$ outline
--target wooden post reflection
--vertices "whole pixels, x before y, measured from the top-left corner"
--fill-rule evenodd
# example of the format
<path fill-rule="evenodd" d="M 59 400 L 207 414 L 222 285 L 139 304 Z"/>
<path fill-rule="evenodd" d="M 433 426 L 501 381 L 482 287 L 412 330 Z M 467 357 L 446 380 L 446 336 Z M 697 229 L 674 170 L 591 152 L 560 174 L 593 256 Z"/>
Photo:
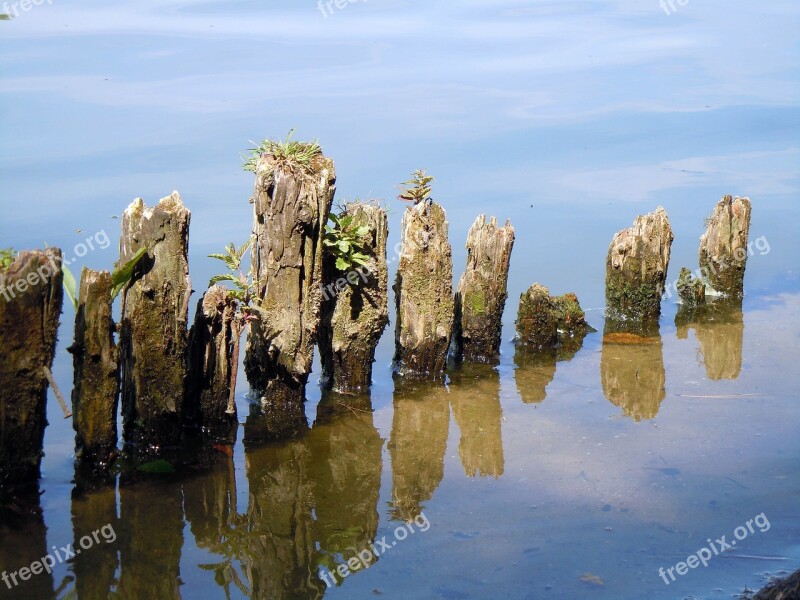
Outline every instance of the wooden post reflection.
<path fill-rule="evenodd" d="M 678 339 L 687 339 L 689 329 L 694 329 L 700 348 L 699 348 L 708 378 L 712 380 L 736 379 L 741 372 L 744 329 L 742 306 L 742 299 L 726 299 L 722 298 L 708 304 L 692 308 L 681 305 L 675 318 Z"/>

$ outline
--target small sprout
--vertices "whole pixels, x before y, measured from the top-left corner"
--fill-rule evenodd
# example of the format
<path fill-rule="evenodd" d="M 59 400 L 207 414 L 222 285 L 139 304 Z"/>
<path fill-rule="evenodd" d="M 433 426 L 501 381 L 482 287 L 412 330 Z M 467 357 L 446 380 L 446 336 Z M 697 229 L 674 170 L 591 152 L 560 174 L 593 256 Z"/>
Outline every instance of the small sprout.
<path fill-rule="evenodd" d="M 4 249 L 0 249 L 0 270 L 5 270 L 9 268 L 14 261 L 18 253 L 12 248 L 6 248 Z"/>
<path fill-rule="evenodd" d="M 416 205 L 426 200 L 430 199 L 431 185 L 435 178 L 433 176 L 429 176 L 425 170 L 416 170 L 411 179 L 402 183 L 405 188 L 398 197 L 400 200 L 412 202 Z"/>
<path fill-rule="evenodd" d="M 338 271 L 345 272 L 353 270 L 356 266 L 366 266 L 370 257 L 363 253 L 364 239 L 370 232 L 369 227 L 353 225 L 353 215 L 338 216 L 331 213 L 330 218 L 331 223 L 326 224 L 323 244 L 335 258 L 335 267 Z"/>
<path fill-rule="evenodd" d="M 251 140 L 255 147 L 249 149 L 249 156 L 243 156 L 243 170 L 255 173 L 258 159 L 264 155 L 271 155 L 279 162 L 291 169 L 297 168 L 301 171 L 306 171 L 310 169 L 312 159 L 321 154 L 322 150 L 317 140 L 309 142 L 299 142 L 291 139 L 295 130 L 292 128 L 284 141 L 264 139 L 259 145 Z"/>

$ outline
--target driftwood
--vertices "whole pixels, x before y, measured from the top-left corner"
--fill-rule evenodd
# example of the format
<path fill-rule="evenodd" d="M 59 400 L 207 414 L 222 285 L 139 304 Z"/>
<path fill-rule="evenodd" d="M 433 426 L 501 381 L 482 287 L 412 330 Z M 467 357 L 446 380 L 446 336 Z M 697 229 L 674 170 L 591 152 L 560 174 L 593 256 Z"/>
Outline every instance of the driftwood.
<path fill-rule="evenodd" d="M 606 314 L 612 318 L 623 319 L 644 319 L 659 317 L 661 299 L 664 292 L 673 236 L 668 217 L 663 208 L 659 207 L 655 212 L 636 218 L 632 227 L 618 232 L 614 237 L 609 247 L 606 265 Z"/>
<path fill-rule="evenodd" d="M 119 370 L 118 351 L 114 340 L 115 326 L 112 316 L 112 276 L 108 271 L 99 272 L 84 268 L 81 275 L 73 345 L 68 350 L 73 354 L 74 384 L 72 395 L 73 415 L 73 426 L 76 432 L 76 460 L 80 470 L 100 476 L 107 476 L 117 453 L 117 416 L 119 385 Z"/>
<path fill-rule="evenodd" d="M 44 250 L 22 251 L 7 269 L 0 269 L 0 345 L 3 351 L 3 359 L 0 363 L 0 486 L 6 483 L 23 483 L 37 480 L 40 473 L 44 431 L 46 425 L 47 381 L 44 370 L 52 367 L 63 296 L 61 262 L 61 251 L 55 247 Z"/>
<path fill-rule="evenodd" d="M 250 325 L 245 362 L 246 374 L 254 393 L 260 398 L 259 407 L 252 416 L 264 415 L 267 436 L 280 436 L 284 427 L 304 421 L 303 406 L 306 383 L 311 370 L 314 346 L 320 321 L 322 298 L 322 280 L 323 226 L 327 221 L 335 189 L 334 161 L 319 154 L 306 166 L 290 164 L 271 155 L 264 155 L 257 161 L 255 189 L 252 201 L 254 205 L 254 241 L 252 257 L 265 316 Z"/>
<path fill-rule="evenodd" d="M 708 220 L 706 232 L 701 236 L 699 255 L 700 268 L 710 287 L 717 292 L 730 296 L 739 297 L 743 295 L 743 282 L 748 252 L 748 240 L 751 216 L 751 204 L 748 198 L 733 198 L 728 195 L 719 200 Z"/>
<path fill-rule="evenodd" d="M 441 206 L 432 201 L 423 201 L 408 208 L 403 215 L 401 230 L 402 249 L 394 287 L 397 312 L 395 338 L 395 365 L 400 374 L 440 378 L 444 369 L 451 337 L 454 314 L 454 304 L 452 288 L 452 257 L 445 211 Z"/>
<path fill-rule="evenodd" d="M 348 273 L 337 270 L 335 254 L 326 248 L 324 256 L 323 304 L 319 343 L 322 366 L 322 378 L 325 386 L 340 392 L 359 392 L 370 387 L 375 351 L 379 340 L 388 322 L 388 302 L 386 248 L 388 229 L 386 212 L 382 207 L 361 203 L 352 203 L 347 205 L 341 217 L 352 216 L 352 227 L 368 227 L 369 232 L 360 251 L 369 257 L 365 265 L 355 265 Z"/>
<path fill-rule="evenodd" d="M 120 341 L 121 387 L 122 412 L 124 420 L 124 438 L 130 449 L 142 456 L 158 449 L 178 446 L 181 436 L 183 400 L 186 372 L 188 303 L 192 291 L 188 267 L 188 246 L 190 211 L 184 206 L 178 193 L 174 192 L 152 208 L 147 208 L 141 199 L 135 200 L 123 213 L 120 246 L 120 264 L 127 263 L 140 248 L 147 247 L 147 252 L 138 263 L 132 280 L 122 292 L 122 315 Z"/>
<path fill-rule="evenodd" d="M 455 297 L 454 344 L 454 356 L 456 360 L 494 363 L 499 359 L 502 328 L 502 316 L 507 296 L 507 283 L 511 252 L 515 238 L 514 229 L 508 221 L 503 228 L 498 227 L 496 218 L 492 217 L 487 224 L 485 215 L 480 215 L 469 230 L 466 244 L 467 254 L 466 269 L 459 283 Z"/>
<path fill-rule="evenodd" d="M 184 416 L 188 427 L 200 430 L 202 436 L 217 442 L 235 443 L 238 425 L 235 402 L 232 413 L 227 412 L 231 393 L 231 375 L 236 334 L 233 329 L 236 307 L 236 301 L 223 286 L 215 285 L 208 289 L 198 303 L 194 323 L 189 334 L 189 372 Z"/>

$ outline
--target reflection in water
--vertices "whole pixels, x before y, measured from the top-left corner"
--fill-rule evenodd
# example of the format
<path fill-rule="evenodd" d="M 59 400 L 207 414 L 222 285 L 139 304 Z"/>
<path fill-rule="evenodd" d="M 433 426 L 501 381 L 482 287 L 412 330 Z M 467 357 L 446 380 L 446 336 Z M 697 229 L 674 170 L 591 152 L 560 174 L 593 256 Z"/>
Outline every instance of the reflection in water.
<path fill-rule="evenodd" d="M 442 480 L 450 414 L 447 389 L 434 383 L 396 379 L 395 384 L 393 421 L 391 438 L 388 445 L 391 458 L 393 479 L 392 494 L 392 518 L 411 521 L 423 511 L 422 503 L 430 499 Z"/>
<path fill-rule="evenodd" d="M 499 372 L 488 364 L 462 363 L 458 369 L 450 373 L 452 391 L 450 398 L 454 416 L 461 432 L 459 451 L 462 464 L 467 476 L 472 477 L 476 475 L 498 477 L 503 474 L 504 464 L 501 430 L 502 411 L 499 397 L 500 387 Z"/>
<path fill-rule="evenodd" d="M 556 348 L 548 348 L 532 349 L 520 344 L 516 346 L 514 358 L 515 367 L 515 380 L 518 392 L 524 403 L 540 403 L 546 398 L 546 387 L 555 377 L 557 362 L 570 361 L 582 347 L 586 332 L 581 332 L 568 337 L 561 336 L 559 344 Z"/>
<path fill-rule="evenodd" d="M 72 560 L 72 568 L 75 578 L 75 588 L 78 598 L 104 598 L 108 596 L 108 591 L 114 589 L 117 583 L 116 574 L 118 564 L 117 555 L 119 547 L 116 540 L 108 544 L 104 538 L 100 538 L 103 543 L 97 544 L 89 550 L 76 555 Z M 120 529 L 117 519 L 117 500 L 115 487 L 107 486 L 88 493 L 81 493 L 78 484 L 73 492 L 71 506 L 74 542 L 73 546 L 77 547 L 82 536 L 88 535 L 110 524 L 115 532 L 119 535 Z"/>
<path fill-rule="evenodd" d="M 604 394 L 609 401 L 622 409 L 624 414 L 637 420 L 654 418 L 665 395 L 665 373 L 659 323 L 655 321 L 633 329 L 617 321 L 606 319 L 601 358 L 601 380 Z"/>
<path fill-rule="evenodd" d="M 52 576 L 45 572 L 30 577 L 24 582 L 17 573 L 14 580 L 10 575 L 40 559 L 48 554 L 46 532 L 39 499 L 39 486 L 35 485 L 30 487 L 25 493 L 16 498 L 0 497 L 0 572 L 6 576 L 0 583 L 0 599 L 23 599 L 40 600 L 54 597 Z"/>
<path fill-rule="evenodd" d="M 741 299 L 718 299 L 711 303 L 693 308 L 687 308 L 681 305 L 675 318 L 678 339 L 687 339 L 689 329 L 693 329 L 700 346 L 700 352 L 708 378 L 712 380 L 735 379 L 739 376 L 742 365 L 742 354 L 744 327 Z"/>

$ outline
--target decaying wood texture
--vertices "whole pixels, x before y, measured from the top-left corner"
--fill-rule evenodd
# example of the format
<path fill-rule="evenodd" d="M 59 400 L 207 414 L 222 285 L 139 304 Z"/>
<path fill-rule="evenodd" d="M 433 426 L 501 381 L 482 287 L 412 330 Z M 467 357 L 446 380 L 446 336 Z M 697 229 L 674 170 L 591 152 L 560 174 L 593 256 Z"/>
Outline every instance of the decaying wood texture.
<path fill-rule="evenodd" d="M 708 220 L 706 232 L 701 236 L 699 258 L 701 271 L 712 289 L 728 296 L 739 297 L 743 295 L 743 282 L 748 252 L 748 240 L 751 216 L 751 201 L 747 198 L 733 198 L 729 195 L 722 198 L 717 204 Z"/>
<path fill-rule="evenodd" d="M 269 154 L 261 157 L 257 162 L 254 196 L 254 241 L 252 257 L 265 316 L 251 324 L 246 350 L 245 365 L 247 377 L 254 391 L 260 398 L 260 408 L 263 415 L 278 428 L 285 417 L 292 421 L 302 412 L 306 383 L 311 370 L 313 351 L 320 321 L 322 298 L 322 278 L 323 228 L 328 218 L 335 190 L 335 172 L 333 160 L 320 154 L 312 158 L 309 165 L 295 165 Z"/>
<path fill-rule="evenodd" d="M 444 369 L 451 337 L 454 314 L 454 303 L 452 287 L 452 257 L 445 211 L 441 206 L 432 201 L 423 201 L 407 209 L 403 216 L 401 228 L 401 253 L 394 287 L 397 312 L 395 338 L 395 364 L 400 374 L 437 378 L 441 377 Z"/>
<path fill-rule="evenodd" d="M 81 275 L 73 345 L 69 349 L 73 356 L 74 382 L 72 394 L 73 416 L 73 426 L 76 432 L 76 461 L 81 469 L 100 476 L 107 475 L 117 453 L 118 432 L 117 427 L 117 416 L 119 385 L 119 371 L 118 350 L 114 339 L 115 325 L 112 316 L 112 278 L 108 271 L 99 272 L 84 267 Z"/>
<path fill-rule="evenodd" d="M 614 237 L 609 247 L 606 265 L 606 315 L 613 318 L 645 319 L 659 316 L 661 299 L 664 292 L 673 236 L 667 214 L 661 206 L 656 211 L 636 218 L 632 227 L 618 232 Z"/>
<path fill-rule="evenodd" d="M 469 230 L 466 243 L 467 255 L 466 269 L 459 283 L 455 297 L 454 344 L 454 359 L 475 362 L 495 362 L 499 359 L 502 328 L 502 317 L 507 297 L 507 283 L 510 259 L 515 237 L 513 226 L 508 221 L 501 229 L 493 216 L 487 224 L 485 215 L 480 215 Z"/>
<path fill-rule="evenodd" d="M 360 249 L 362 253 L 369 257 L 365 265 L 354 265 L 348 273 L 336 269 L 336 255 L 327 248 L 324 253 L 323 306 L 319 342 L 324 384 L 337 392 L 356 392 L 365 390 L 370 386 L 376 346 L 388 322 L 388 272 L 386 258 L 386 245 L 388 230 L 386 211 L 380 206 L 362 203 L 351 203 L 346 206 L 341 217 L 352 216 L 352 227 L 367 227 L 369 231 Z"/>
<path fill-rule="evenodd" d="M 0 363 L 0 484 L 25 483 L 37 480 L 39 476 L 44 432 L 46 426 L 47 382 L 43 368 L 51 368 L 54 356 L 63 295 L 61 266 L 62 254 L 56 247 L 44 250 L 22 251 L 7 269 L 0 269 L 0 346 L 3 352 L 3 359 Z"/>
<path fill-rule="evenodd" d="M 690 270 L 686 267 L 682 267 L 679 274 L 679 278 L 676 286 L 682 306 L 689 308 L 704 305 L 706 301 L 706 287 L 702 280 L 698 278 L 694 278 Z"/>
<path fill-rule="evenodd" d="M 147 208 L 141 198 L 136 200 L 123 213 L 120 246 L 120 264 L 127 263 L 142 246 L 148 251 L 137 264 L 132 281 L 122 290 L 122 315 L 120 341 L 121 395 L 125 441 L 130 451 L 142 456 L 180 445 L 182 427 L 181 423 L 186 372 L 188 303 L 192 291 L 188 266 L 188 249 L 190 214 L 176 191 L 153 207 Z"/>
<path fill-rule="evenodd" d="M 574 336 L 583 336 L 591 329 L 586 322 L 584 312 L 581 308 L 577 297 L 573 292 L 559 296 L 551 296 L 547 287 L 535 282 L 526 292 L 521 295 L 516 324 L 516 342 L 518 346 L 534 349 L 543 349 L 556 347 Z"/>
<path fill-rule="evenodd" d="M 236 301 L 223 286 L 215 285 L 208 289 L 198 303 L 194 323 L 189 334 L 189 372 L 184 416 L 188 427 L 199 430 L 203 437 L 222 443 L 231 443 L 235 441 L 238 425 L 235 402 L 232 413 L 227 412 L 231 390 L 231 374 L 234 362 L 233 356 L 236 337 L 233 326 L 236 310 Z"/>

